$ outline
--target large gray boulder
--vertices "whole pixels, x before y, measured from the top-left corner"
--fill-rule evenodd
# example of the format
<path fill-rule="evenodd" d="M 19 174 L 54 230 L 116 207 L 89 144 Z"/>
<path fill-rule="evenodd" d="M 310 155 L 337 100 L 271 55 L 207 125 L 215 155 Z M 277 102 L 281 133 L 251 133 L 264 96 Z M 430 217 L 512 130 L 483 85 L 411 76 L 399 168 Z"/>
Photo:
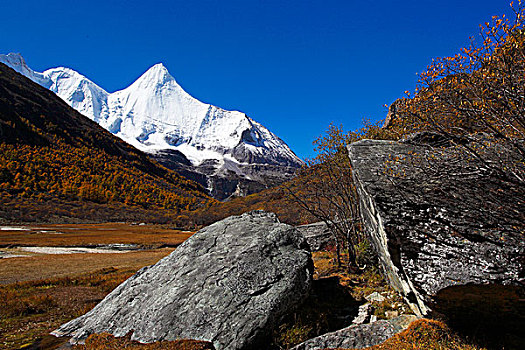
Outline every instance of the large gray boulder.
<path fill-rule="evenodd" d="M 72 336 L 74 341 L 82 340 L 92 333 L 108 332 L 116 336 L 122 336 L 131 331 L 133 340 L 147 343 L 162 340 L 172 340 L 185 338 L 209 341 L 218 349 L 247 349 L 260 348 L 268 333 L 281 317 L 302 302 L 308 295 L 311 285 L 313 265 L 304 238 L 294 227 L 280 223 L 273 213 L 251 212 L 238 216 L 230 217 L 200 230 L 168 256 L 152 266 L 143 268 L 113 291 L 90 312 L 65 324 L 51 334 L 58 336 Z"/>
<path fill-rule="evenodd" d="M 362 140 L 347 147 L 359 196 L 361 212 L 367 233 L 378 253 L 381 265 L 391 285 L 405 296 L 413 311 L 418 315 L 428 314 L 437 293 L 448 287 L 472 284 L 488 284 L 521 285 L 525 282 L 525 242 L 524 238 L 525 208 L 523 189 L 513 185 L 470 160 L 464 161 L 454 147 L 443 147 L 443 141 L 436 145 L 426 144 L 420 139 L 417 145 L 414 138 L 404 143 L 385 141 Z M 495 155 L 500 156 L 496 149 Z"/>
<path fill-rule="evenodd" d="M 335 243 L 332 232 L 329 229 L 326 223 L 322 222 L 315 223 L 297 226 L 296 227 L 303 235 L 306 239 L 311 251 L 314 252 L 328 249 L 335 246 Z"/>
<path fill-rule="evenodd" d="M 407 328 L 409 324 L 418 318 L 413 315 L 404 315 L 388 320 L 380 320 L 375 322 L 358 325 L 353 325 L 343 329 L 325 334 L 311 339 L 296 346 L 291 350 L 318 350 L 331 348 L 359 349 L 377 345 L 382 343 L 396 334 Z"/>

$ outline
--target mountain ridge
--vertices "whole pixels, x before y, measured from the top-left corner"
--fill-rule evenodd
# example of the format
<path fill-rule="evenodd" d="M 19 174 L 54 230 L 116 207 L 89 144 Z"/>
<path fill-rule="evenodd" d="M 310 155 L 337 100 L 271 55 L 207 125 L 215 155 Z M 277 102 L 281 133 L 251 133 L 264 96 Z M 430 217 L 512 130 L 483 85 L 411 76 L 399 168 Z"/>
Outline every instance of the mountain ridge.
<path fill-rule="evenodd" d="M 198 181 L 217 197 L 223 199 L 235 192 L 221 188 L 241 188 L 240 193 L 247 194 L 278 184 L 292 176 L 296 169 L 304 164 L 282 140 L 262 125 L 240 111 L 230 111 L 199 101 L 187 93 L 177 82 L 162 63 L 156 63 L 126 88 L 110 93 L 76 71 L 65 67 L 52 68 L 40 73 L 29 68 L 21 55 L 12 53 L 0 56 L 0 60 L 34 81 L 56 93 L 71 106 L 109 131 L 135 147 L 150 154 L 161 163 Z M 179 162 L 180 156 L 179 151 L 191 164 Z M 173 151 L 177 151 L 177 156 L 172 160 Z"/>

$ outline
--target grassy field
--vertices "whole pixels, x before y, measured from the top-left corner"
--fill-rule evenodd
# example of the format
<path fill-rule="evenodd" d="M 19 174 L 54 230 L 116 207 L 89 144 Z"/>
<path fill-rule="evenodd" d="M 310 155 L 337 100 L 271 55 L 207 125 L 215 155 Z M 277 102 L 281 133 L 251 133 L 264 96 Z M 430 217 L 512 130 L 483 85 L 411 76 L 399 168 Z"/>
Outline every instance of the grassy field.
<path fill-rule="evenodd" d="M 83 254 L 42 254 L 22 252 L 25 257 L 8 258 L 0 259 L 0 299 L 4 301 L 0 306 L 0 349 L 16 349 L 40 339 L 63 323 L 88 311 L 115 287 L 141 268 L 153 264 L 173 251 L 175 247 L 191 236 L 192 232 L 184 232 L 157 225 L 133 225 L 118 223 L 101 224 L 23 226 L 13 230 L 3 226 L 0 231 L 0 246 L 4 252 L 18 253 L 16 246 L 56 247 L 91 246 L 114 244 L 134 244 L 144 249 L 125 253 Z"/>
<path fill-rule="evenodd" d="M 61 324 L 81 315 L 88 311 L 93 307 L 108 293 L 120 283 L 133 274 L 134 270 L 107 268 L 89 273 L 58 278 L 43 279 L 4 285 L 0 286 L 0 298 L 4 301 L 0 305 L 0 349 L 17 349 L 30 344 L 45 336 Z"/>
<path fill-rule="evenodd" d="M 36 226 L 25 226 L 17 227 L 17 230 L 9 230 L 9 227 L 4 226 L 0 231 L 0 246 L 6 247 L 11 245 L 24 246 L 87 246 L 109 244 L 135 244 L 145 247 L 159 247 L 164 245 L 175 246 L 186 240 L 193 232 L 174 230 L 162 225 L 133 225 L 122 223 L 106 223 L 104 224 L 48 224 Z"/>
<path fill-rule="evenodd" d="M 95 254 L 71 254 L 49 255 L 37 255 L 28 257 L 0 259 L 0 284 L 9 284 L 19 282 L 42 280 L 53 278 L 59 278 L 81 274 L 109 268 L 113 268 L 125 271 L 135 271 L 145 266 L 153 264 L 165 256 L 172 252 L 174 248 L 164 248 L 160 249 L 139 251 L 127 253 Z"/>
<path fill-rule="evenodd" d="M 25 256 L 26 257 L 0 259 L 0 284 L 4 284 L 52 278 L 58 278 L 91 272 L 110 267 L 118 269 L 135 271 L 146 265 L 151 265 L 173 251 L 174 247 L 185 241 L 193 232 L 173 230 L 157 225 L 132 225 L 120 223 L 109 223 L 105 224 L 55 225 L 25 226 L 13 229 L 4 226 L 0 231 L 0 242 L 1 250 L 5 253 Z M 41 254 L 22 251 L 16 247 L 91 247 L 110 244 L 133 244 L 143 249 L 125 253 L 85 254 Z"/>

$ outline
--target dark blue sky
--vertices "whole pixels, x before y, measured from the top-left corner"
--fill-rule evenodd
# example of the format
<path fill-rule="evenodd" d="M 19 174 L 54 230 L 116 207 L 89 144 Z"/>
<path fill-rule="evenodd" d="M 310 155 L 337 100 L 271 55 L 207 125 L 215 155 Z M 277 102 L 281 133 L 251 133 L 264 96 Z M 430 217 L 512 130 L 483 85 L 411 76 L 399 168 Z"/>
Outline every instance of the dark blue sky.
<path fill-rule="evenodd" d="M 359 127 L 363 118 L 380 119 L 387 114 L 383 104 L 390 104 L 406 90 L 414 88 L 417 73 L 422 71 L 433 57 L 453 54 L 478 32 L 478 24 L 489 20 L 491 16 L 510 12 L 509 1 L 504 0 L 332 1 L 245 0 L 187 1 L 134 0 L 122 1 L 107 0 L 69 1 L 14 0 L 0 2 L 0 53 L 20 52 L 32 68 L 39 71 L 56 66 L 68 66 L 80 72 L 110 92 L 126 87 L 154 63 L 163 62 L 184 89 L 200 100 L 223 108 L 241 110 L 267 127 L 287 142 L 300 157 L 313 156 L 312 140 L 325 131 L 330 122 L 343 125 L 347 130 Z"/>

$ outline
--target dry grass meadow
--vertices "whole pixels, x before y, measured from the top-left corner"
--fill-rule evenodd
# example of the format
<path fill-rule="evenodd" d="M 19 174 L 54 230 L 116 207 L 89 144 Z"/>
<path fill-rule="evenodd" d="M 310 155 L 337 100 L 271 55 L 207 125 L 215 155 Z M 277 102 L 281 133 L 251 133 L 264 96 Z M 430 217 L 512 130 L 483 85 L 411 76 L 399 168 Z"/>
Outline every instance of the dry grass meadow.
<path fill-rule="evenodd" d="M 155 263 L 172 252 L 176 246 L 183 242 L 193 233 L 169 229 L 159 225 L 132 225 L 120 223 L 106 223 L 108 224 L 52 225 L 24 226 L 12 231 L 4 226 L 0 232 L 0 250 L 8 254 L 25 255 L 21 257 L 5 258 L 0 259 L 0 310 L 0 349 L 17 349 L 32 344 L 40 339 L 49 340 L 46 335 L 61 324 L 88 311 L 115 287 L 141 268 Z M 110 244 L 134 244 L 142 249 L 124 253 L 108 253 L 44 254 L 23 252 L 17 247 L 62 247 L 87 246 L 92 247 Z M 47 344 L 39 348 L 52 348 L 57 344 Z"/>
<path fill-rule="evenodd" d="M 120 270 L 135 271 L 145 266 L 151 265 L 159 260 L 173 251 L 173 248 L 161 248 L 163 249 L 145 250 L 126 253 L 92 254 L 43 254 L 16 258 L 0 259 L 0 285 L 21 282 L 68 277 L 100 270 L 107 268 L 114 268 Z"/>
<path fill-rule="evenodd" d="M 88 246 L 110 244 L 134 244 L 147 247 L 175 246 L 186 240 L 193 232 L 174 230 L 162 225 L 133 225 L 122 223 L 106 223 L 102 224 L 48 224 L 33 226 L 25 226 L 17 227 L 19 230 L 8 230 L 7 227 L 0 231 L 0 246 L 4 247 L 13 245 L 20 246 Z"/>

